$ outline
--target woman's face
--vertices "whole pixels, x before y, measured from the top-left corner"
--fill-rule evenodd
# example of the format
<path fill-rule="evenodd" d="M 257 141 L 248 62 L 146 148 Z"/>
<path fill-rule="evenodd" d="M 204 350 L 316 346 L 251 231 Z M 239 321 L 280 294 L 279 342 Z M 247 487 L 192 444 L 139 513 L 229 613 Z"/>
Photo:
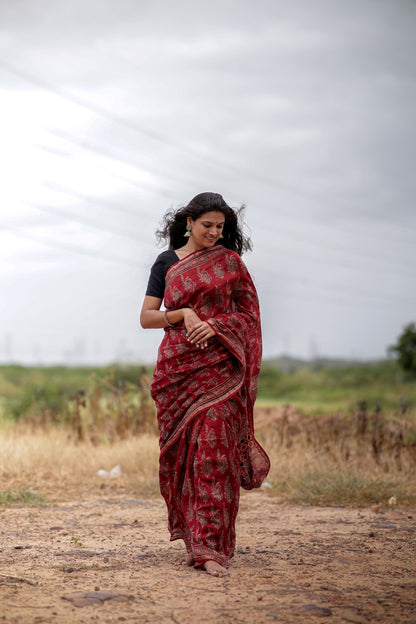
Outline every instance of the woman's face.
<path fill-rule="evenodd" d="M 211 211 L 205 213 L 194 221 L 189 216 L 188 221 L 192 229 L 192 240 L 197 249 L 209 248 L 215 245 L 220 237 L 221 236 L 225 221 L 225 217 L 223 213 L 219 211 Z"/>

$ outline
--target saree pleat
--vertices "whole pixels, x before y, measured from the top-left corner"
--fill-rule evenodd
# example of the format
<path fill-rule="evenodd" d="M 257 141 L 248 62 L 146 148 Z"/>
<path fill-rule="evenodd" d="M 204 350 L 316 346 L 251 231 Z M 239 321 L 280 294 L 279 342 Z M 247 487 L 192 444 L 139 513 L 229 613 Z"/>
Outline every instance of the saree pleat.
<path fill-rule="evenodd" d="M 166 278 L 165 304 L 168 309 L 192 307 L 201 319 L 209 321 L 216 334 L 203 351 L 186 341 L 186 330 L 183 324 L 167 329 L 159 349 L 151 391 L 156 403 L 160 433 L 160 488 L 168 509 L 168 525 L 172 540 L 183 539 L 189 552 L 193 555 L 196 567 L 202 566 L 209 559 L 227 567 L 235 549 L 235 521 L 238 510 L 240 485 L 247 489 L 259 486 L 269 471 L 269 459 L 254 437 L 253 410 L 261 357 L 261 335 L 258 302 L 254 286 L 246 269 L 238 255 L 220 246 L 196 252 L 169 268 Z"/>

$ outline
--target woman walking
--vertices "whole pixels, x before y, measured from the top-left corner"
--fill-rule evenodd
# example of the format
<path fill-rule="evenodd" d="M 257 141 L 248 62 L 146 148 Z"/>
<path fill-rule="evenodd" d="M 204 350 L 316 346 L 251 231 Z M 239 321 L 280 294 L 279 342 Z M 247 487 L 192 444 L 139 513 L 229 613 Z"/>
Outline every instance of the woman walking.
<path fill-rule="evenodd" d="M 159 349 L 151 390 L 156 405 L 160 435 L 160 488 L 168 509 L 168 525 L 172 540 L 183 539 L 188 554 L 180 563 L 206 569 L 209 574 L 216 576 L 228 574 L 229 561 L 235 549 L 235 522 L 238 510 L 240 485 L 246 489 L 258 488 L 270 469 L 269 458 L 253 436 L 253 409 L 261 360 L 261 333 L 259 307 L 256 291 L 250 276 L 240 257 L 243 251 L 250 248 L 250 241 L 244 237 L 239 221 L 239 213 L 228 206 L 220 194 L 200 193 L 187 206 L 167 213 L 160 237 L 169 240 L 169 250 L 160 254 L 152 268 L 140 318 L 143 328 L 165 328 L 165 333 Z M 159 311 L 164 298 L 165 311 Z"/>

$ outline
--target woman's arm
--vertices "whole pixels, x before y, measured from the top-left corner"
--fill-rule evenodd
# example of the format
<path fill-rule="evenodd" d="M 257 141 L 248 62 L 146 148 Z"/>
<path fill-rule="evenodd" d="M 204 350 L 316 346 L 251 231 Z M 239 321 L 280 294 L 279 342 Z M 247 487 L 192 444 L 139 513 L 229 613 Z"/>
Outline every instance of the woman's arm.
<path fill-rule="evenodd" d="M 166 321 L 164 312 L 160 310 L 162 299 L 155 297 L 146 295 L 142 307 L 140 315 L 140 323 L 143 328 L 164 328 L 170 326 Z M 166 316 L 170 324 L 174 324 L 178 323 L 184 319 L 184 313 L 185 309 L 167 311 Z"/>
<path fill-rule="evenodd" d="M 169 326 L 165 318 L 173 325 L 183 321 L 187 330 L 187 336 L 189 341 L 198 347 L 205 348 L 207 345 L 207 339 L 216 334 L 207 323 L 202 321 L 194 311 L 190 308 L 182 308 L 175 310 L 170 310 L 165 313 L 160 310 L 162 299 L 146 295 L 142 307 L 140 315 L 140 323 L 143 328 L 165 328 Z"/>

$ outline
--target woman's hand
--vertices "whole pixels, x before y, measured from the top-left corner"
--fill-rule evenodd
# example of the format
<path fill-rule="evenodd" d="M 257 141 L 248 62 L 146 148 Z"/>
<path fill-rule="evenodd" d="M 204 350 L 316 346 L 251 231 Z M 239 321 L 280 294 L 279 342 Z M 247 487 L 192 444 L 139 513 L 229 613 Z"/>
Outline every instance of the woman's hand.
<path fill-rule="evenodd" d="M 215 336 L 215 332 L 206 321 L 202 321 L 194 311 L 188 308 L 184 310 L 184 323 L 187 330 L 187 340 L 199 348 L 203 349 L 207 347 L 209 338 Z"/>

